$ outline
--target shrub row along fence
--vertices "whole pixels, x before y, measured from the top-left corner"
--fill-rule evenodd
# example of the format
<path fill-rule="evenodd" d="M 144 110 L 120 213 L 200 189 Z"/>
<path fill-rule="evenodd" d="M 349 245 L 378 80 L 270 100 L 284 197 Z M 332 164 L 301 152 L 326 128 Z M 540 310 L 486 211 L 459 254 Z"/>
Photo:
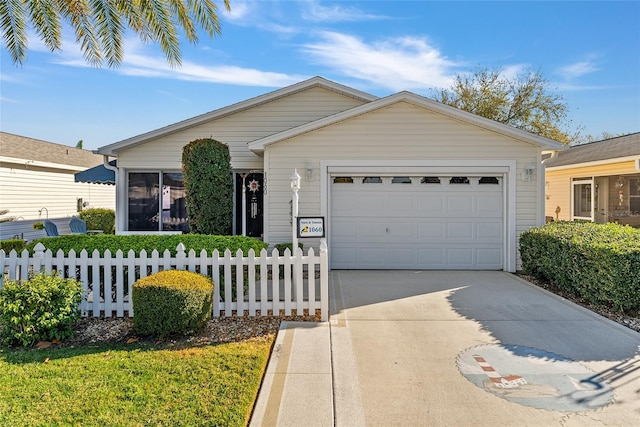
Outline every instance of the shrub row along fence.
<path fill-rule="evenodd" d="M 61 249 L 55 255 L 41 244 L 36 245 L 32 256 L 26 249 L 19 254 L 12 250 L 8 255 L 0 249 L 0 289 L 4 280 L 27 280 L 30 274 L 42 271 L 50 272 L 57 271 L 62 278 L 73 278 L 79 280 L 83 287 L 83 298 L 80 308 L 83 316 L 103 317 L 132 317 L 134 313 L 131 296 L 133 283 L 142 277 L 168 269 L 187 270 L 211 277 L 214 283 L 213 316 L 244 316 L 315 315 L 319 309 L 322 321 L 328 320 L 328 257 L 326 241 L 322 240 L 318 255 L 311 247 L 306 255 L 298 247 L 293 254 L 288 248 L 281 254 L 275 248 L 269 256 L 264 248 L 257 257 L 251 248 L 246 256 L 239 249 L 234 255 L 227 249 L 222 256 L 216 249 L 210 256 L 203 249 L 199 255 L 193 249 L 186 253 L 184 245 L 178 244 L 175 257 L 167 250 L 161 255 L 155 250 L 149 255 L 143 250 L 138 256 L 131 250 L 125 255 L 119 250 L 113 255 L 107 249 L 102 256 L 96 249 L 90 256 L 85 249 L 76 255 L 75 251 L 70 251 L 66 257 Z"/>

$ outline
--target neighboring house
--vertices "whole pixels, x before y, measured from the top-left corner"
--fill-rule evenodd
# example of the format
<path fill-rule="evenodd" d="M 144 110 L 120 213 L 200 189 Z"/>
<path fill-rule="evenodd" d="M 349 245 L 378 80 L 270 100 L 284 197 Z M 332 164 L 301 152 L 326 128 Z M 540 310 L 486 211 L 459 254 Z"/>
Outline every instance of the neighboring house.
<path fill-rule="evenodd" d="M 546 215 L 548 219 L 571 220 L 586 220 L 600 223 L 613 222 L 640 227 L 640 132 L 628 135 L 571 147 L 560 153 L 554 158 L 546 161 Z"/>
<path fill-rule="evenodd" d="M 0 223 L 0 238 L 5 239 L 17 234 L 25 237 L 32 232 L 31 223 L 38 220 L 57 219 L 59 225 L 65 224 L 71 216 L 77 215 L 79 210 L 89 208 L 115 208 L 115 186 L 108 185 L 75 182 L 73 174 L 103 163 L 103 156 L 94 154 L 90 151 L 16 135 L 0 131 L 0 209 L 10 210 L 4 217 L 15 217 L 17 221 Z M 42 230 L 37 236 L 44 235 Z"/>
<path fill-rule="evenodd" d="M 247 233 L 273 244 L 291 241 L 291 176 L 296 168 L 302 177 L 299 217 L 325 217 L 331 268 L 448 269 L 485 269 L 514 271 L 518 264 L 517 238 L 521 232 L 544 222 L 542 151 L 563 149 L 562 144 L 424 98 L 408 91 L 381 98 L 317 77 L 294 85 L 100 148 L 97 153 L 118 159 L 116 232 L 184 230 L 186 215 L 181 167 L 182 148 L 194 139 L 211 137 L 229 145 L 235 182 L 235 234 L 241 234 L 244 215 Z M 319 245 L 318 239 L 302 240 L 306 247 Z"/>

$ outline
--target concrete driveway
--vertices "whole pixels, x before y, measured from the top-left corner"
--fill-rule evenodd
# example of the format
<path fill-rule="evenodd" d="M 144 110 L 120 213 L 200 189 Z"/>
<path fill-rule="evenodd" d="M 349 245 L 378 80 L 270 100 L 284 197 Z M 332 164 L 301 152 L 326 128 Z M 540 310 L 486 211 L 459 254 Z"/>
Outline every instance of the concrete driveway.
<path fill-rule="evenodd" d="M 421 426 L 479 426 L 498 425 L 521 426 L 623 426 L 640 425 L 640 335 L 505 272 L 409 271 L 333 271 L 330 286 L 332 314 L 330 324 L 290 324 L 279 336 L 262 389 L 252 425 Z"/>

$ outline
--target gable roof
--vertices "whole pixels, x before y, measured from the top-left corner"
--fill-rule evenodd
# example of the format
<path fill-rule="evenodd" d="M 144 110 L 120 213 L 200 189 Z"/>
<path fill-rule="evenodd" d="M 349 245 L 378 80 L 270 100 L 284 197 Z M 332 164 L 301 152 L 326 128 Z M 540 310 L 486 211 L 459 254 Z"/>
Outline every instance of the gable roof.
<path fill-rule="evenodd" d="M 622 159 L 635 156 L 640 158 L 640 132 L 623 136 L 594 142 L 593 142 L 572 147 L 558 154 L 555 158 L 551 159 L 546 163 L 547 169 L 563 166 L 573 165 L 610 160 Z"/>
<path fill-rule="evenodd" d="M 272 135 L 257 140 L 249 144 L 249 149 L 256 153 L 262 153 L 266 146 L 324 127 L 400 102 L 407 102 L 436 113 L 492 131 L 530 143 L 547 150 L 562 150 L 566 147 L 560 143 L 486 118 L 455 108 L 407 91 L 403 91 L 333 115 Z"/>
<path fill-rule="evenodd" d="M 0 132 L 0 157 L 1 161 L 24 164 L 30 164 L 36 166 L 55 167 L 74 170 L 83 170 L 102 163 L 102 156 L 94 154 L 91 151 L 22 136 L 4 132 Z"/>
<path fill-rule="evenodd" d="M 369 102 L 378 99 L 378 97 L 328 80 L 318 76 L 312 78 L 290 86 L 215 110 L 176 123 L 165 127 L 136 136 L 105 146 L 99 148 L 96 152 L 102 154 L 116 156 L 118 151 L 143 143 L 155 138 L 177 132 L 203 123 L 212 120 L 217 119 L 285 97 L 311 88 L 318 87 L 333 91 L 365 102 Z"/>

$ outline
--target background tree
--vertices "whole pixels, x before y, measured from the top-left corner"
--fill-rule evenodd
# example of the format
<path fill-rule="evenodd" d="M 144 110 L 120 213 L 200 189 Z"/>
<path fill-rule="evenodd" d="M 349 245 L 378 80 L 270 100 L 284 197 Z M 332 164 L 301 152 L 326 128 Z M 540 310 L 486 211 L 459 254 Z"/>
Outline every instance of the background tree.
<path fill-rule="evenodd" d="M 130 30 L 139 35 L 144 42 L 158 42 L 172 67 L 181 64 L 181 54 L 178 33 L 180 29 L 191 43 L 198 42 L 197 26 L 201 27 L 210 37 L 220 33 L 220 27 L 217 7 L 213 0 L 147 0 L 143 1 L 109 0 L 0 0 L 0 26 L 2 30 L 4 43 L 10 54 L 14 63 L 22 65 L 26 58 L 28 43 L 26 31 L 28 24 L 34 28 L 39 37 L 51 51 L 60 50 L 62 41 L 61 31 L 62 23 L 68 24 L 75 31 L 76 41 L 80 44 L 86 61 L 93 66 L 100 66 L 105 59 L 109 67 L 117 67 L 123 60 L 123 33 Z M 230 11 L 230 0 L 224 0 L 225 10 Z"/>
<path fill-rule="evenodd" d="M 579 139 L 579 132 L 572 133 L 563 129 L 569 125 L 568 108 L 561 95 L 552 92 L 549 83 L 539 71 L 524 72 L 512 79 L 504 76 L 501 69 L 493 69 L 483 68 L 470 75 L 458 75 L 450 88 L 433 91 L 432 98 L 439 102 L 548 138 L 568 145 Z"/>
<path fill-rule="evenodd" d="M 232 230 L 233 206 L 233 181 L 229 149 L 227 145 L 210 138 L 193 140 L 183 148 L 182 157 L 182 166 L 183 176 L 186 193 L 185 199 L 188 219 L 191 232 L 202 234 L 230 235 Z"/>
<path fill-rule="evenodd" d="M 77 148 L 82 149 L 83 147 L 83 140 L 80 140 L 76 143 L 75 148 Z"/>

